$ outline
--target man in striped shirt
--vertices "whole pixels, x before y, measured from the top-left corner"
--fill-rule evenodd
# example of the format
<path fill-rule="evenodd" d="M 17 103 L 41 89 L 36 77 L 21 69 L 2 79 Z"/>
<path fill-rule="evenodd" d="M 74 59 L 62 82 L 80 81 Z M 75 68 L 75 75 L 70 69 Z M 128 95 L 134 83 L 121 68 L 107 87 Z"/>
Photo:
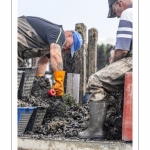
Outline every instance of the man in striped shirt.
<path fill-rule="evenodd" d="M 88 101 L 90 108 L 90 120 L 89 127 L 84 131 L 79 133 L 79 138 L 89 138 L 87 139 L 95 138 L 104 139 L 105 137 L 105 133 L 103 129 L 104 124 L 107 111 L 108 102 L 107 101 L 107 96 L 112 92 L 119 92 L 120 90 L 124 90 L 124 81 L 125 73 L 129 71 L 132 71 L 132 0 L 108 0 L 109 8 L 108 18 L 111 18 L 116 17 L 120 18 L 117 34 L 115 47 L 111 50 L 110 55 L 109 62 L 110 60 L 110 65 L 107 66 L 97 72 L 93 74 L 89 77 L 87 86 L 86 91 L 89 95 Z"/>
<path fill-rule="evenodd" d="M 65 71 L 63 71 L 63 64 L 62 55 L 61 51 L 71 51 L 72 57 L 75 52 L 76 51 L 80 49 L 82 44 L 82 38 L 80 34 L 78 32 L 70 30 L 64 31 L 62 25 L 58 25 L 47 20 L 42 18 L 29 16 L 20 16 L 22 17 L 18 17 L 18 65 L 19 67 L 23 67 L 24 61 L 24 59 L 34 58 L 35 57 L 39 57 L 36 64 L 38 68 L 37 71 L 37 76 L 44 76 L 47 66 L 48 62 L 50 61 L 51 66 L 54 72 L 55 85 L 52 87 L 55 89 L 57 97 L 58 96 L 62 96 L 64 93 L 64 81 Z"/>
<path fill-rule="evenodd" d="M 108 18 L 116 17 L 120 18 L 117 34 L 117 36 L 115 48 L 111 53 L 113 53 L 113 56 L 111 56 L 110 63 L 114 62 L 124 57 L 129 53 L 132 48 L 132 25 L 133 27 L 132 18 L 132 4 L 129 3 L 132 1 L 130 0 L 126 0 L 126 6 L 125 4 L 124 7 L 126 8 L 121 14 L 121 7 L 118 6 L 122 6 L 122 4 L 125 0 L 119 1 L 114 0 L 110 1 L 115 3 L 112 5 L 112 9 L 110 6 L 110 12 L 109 10 Z M 129 7 L 127 4 L 130 4 Z"/>

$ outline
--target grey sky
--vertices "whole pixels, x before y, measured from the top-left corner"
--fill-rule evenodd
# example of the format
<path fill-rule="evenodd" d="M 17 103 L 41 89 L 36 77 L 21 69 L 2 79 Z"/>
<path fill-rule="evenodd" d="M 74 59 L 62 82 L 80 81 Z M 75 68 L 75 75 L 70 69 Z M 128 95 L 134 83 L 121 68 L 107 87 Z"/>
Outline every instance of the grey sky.
<path fill-rule="evenodd" d="M 118 25 L 119 19 L 117 18 L 107 18 L 108 12 L 108 0 L 18 0 L 17 6 L 18 10 L 18 16 L 24 15 L 27 16 L 36 16 L 44 18 L 57 24 L 59 24 L 63 25 L 64 30 L 73 29 L 75 28 L 75 24 L 78 23 L 84 23 L 87 27 L 87 35 L 89 29 L 95 27 L 98 31 L 98 40 L 99 42 L 115 44 L 116 32 Z"/>

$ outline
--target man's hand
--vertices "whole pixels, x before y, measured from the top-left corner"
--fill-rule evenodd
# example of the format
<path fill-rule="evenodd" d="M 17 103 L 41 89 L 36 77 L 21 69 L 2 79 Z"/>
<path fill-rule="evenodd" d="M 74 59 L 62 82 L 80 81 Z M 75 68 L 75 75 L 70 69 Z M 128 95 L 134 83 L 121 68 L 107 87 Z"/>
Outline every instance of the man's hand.
<path fill-rule="evenodd" d="M 110 57 L 108 58 L 111 65 L 112 61 L 113 56 L 114 58 L 115 51 L 113 48 L 110 52 Z"/>
<path fill-rule="evenodd" d="M 112 49 L 110 52 L 110 56 L 109 60 L 110 64 L 125 57 L 126 57 L 126 56 L 128 52 L 127 50 L 121 50 L 117 49 L 117 50 Z"/>

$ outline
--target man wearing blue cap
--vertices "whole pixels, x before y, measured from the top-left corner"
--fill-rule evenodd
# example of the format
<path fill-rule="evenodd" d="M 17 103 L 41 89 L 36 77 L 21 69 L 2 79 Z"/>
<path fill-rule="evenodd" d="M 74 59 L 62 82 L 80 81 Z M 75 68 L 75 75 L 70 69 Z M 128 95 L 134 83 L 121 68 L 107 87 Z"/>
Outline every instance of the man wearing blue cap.
<path fill-rule="evenodd" d="M 37 76 L 44 76 L 49 60 L 54 73 L 55 84 L 53 86 L 54 90 L 55 89 L 57 97 L 58 96 L 62 96 L 64 93 L 64 83 L 65 71 L 63 71 L 62 51 L 66 52 L 71 51 L 72 58 L 74 54 L 74 53 L 81 48 L 82 42 L 82 38 L 80 34 L 78 32 L 70 30 L 64 31 L 62 25 L 58 25 L 42 18 L 30 16 L 20 16 L 22 17 L 18 17 L 18 67 L 22 67 L 25 65 L 24 60 L 25 59 L 33 58 L 35 57 L 39 57 L 39 58 L 36 63 L 37 67 L 38 67 L 37 72 Z"/>
<path fill-rule="evenodd" d="M 104 124 L 106 116 L 108 103 L 107 99 L 108 97 L 107 96 L 112 92 L 119 92 L 119 91 L 124 89 L 124 83 L 125 73 L 129 71 L 131 72 L 132 70 L 132 28 L 133 24 L 132 13 L 133 9 L 132 8 L 132 0 L 108 0 L 109 8 L 108 18 L 112 18 L 116 17 L 120 18 L 120 19 L 117 32 L 116 41 L 115 47 L 111 50 L 110 55 L 109 62 L 110 60 L 110 65 L 107 66 L 93 74 L 89 77 L 87 86 L 86 90 L 86 94 L 90 94 L 86 97 L 88 97 L 88 101 L 90 106 L 90 120 L 89 127 L 84 131 L 79 133 L 79 137 L 82 138 L 89 138 L 87 139 L 95 138 L 104 139 L 105 137 L 105 133 L 103 129 Z"/>

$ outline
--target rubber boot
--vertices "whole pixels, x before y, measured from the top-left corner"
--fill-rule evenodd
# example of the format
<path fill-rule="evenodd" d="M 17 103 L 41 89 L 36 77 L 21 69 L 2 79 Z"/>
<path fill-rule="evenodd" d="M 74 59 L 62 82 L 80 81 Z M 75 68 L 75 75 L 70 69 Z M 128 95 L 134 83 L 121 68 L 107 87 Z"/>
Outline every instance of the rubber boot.
<path fill-rule="evenodd" d="M 62 96 L 64 93 L 64 83 L 65 71 L 54 71 L 54 75 L 55 83 L 53 86 L 53 88 L 56 92 L 56 96 Z"/>
<path fill-rule="evenodd" d="M 90 121 L 89 126 L 85 131 L 79 133 L 78 137 L 80 138 L 89 139 L 93 138 L 97 138 L 101 140 L 105 137 L 105 134 L 103 130 L 103 127 L 106 115 L 107 109 L 107 105 L 108 105 L 107 101 L 99 100 L 101 101 L 92 101 L 89 103 L 90 109 L 90 114 L 89 112 L 90 117 Z"/>

